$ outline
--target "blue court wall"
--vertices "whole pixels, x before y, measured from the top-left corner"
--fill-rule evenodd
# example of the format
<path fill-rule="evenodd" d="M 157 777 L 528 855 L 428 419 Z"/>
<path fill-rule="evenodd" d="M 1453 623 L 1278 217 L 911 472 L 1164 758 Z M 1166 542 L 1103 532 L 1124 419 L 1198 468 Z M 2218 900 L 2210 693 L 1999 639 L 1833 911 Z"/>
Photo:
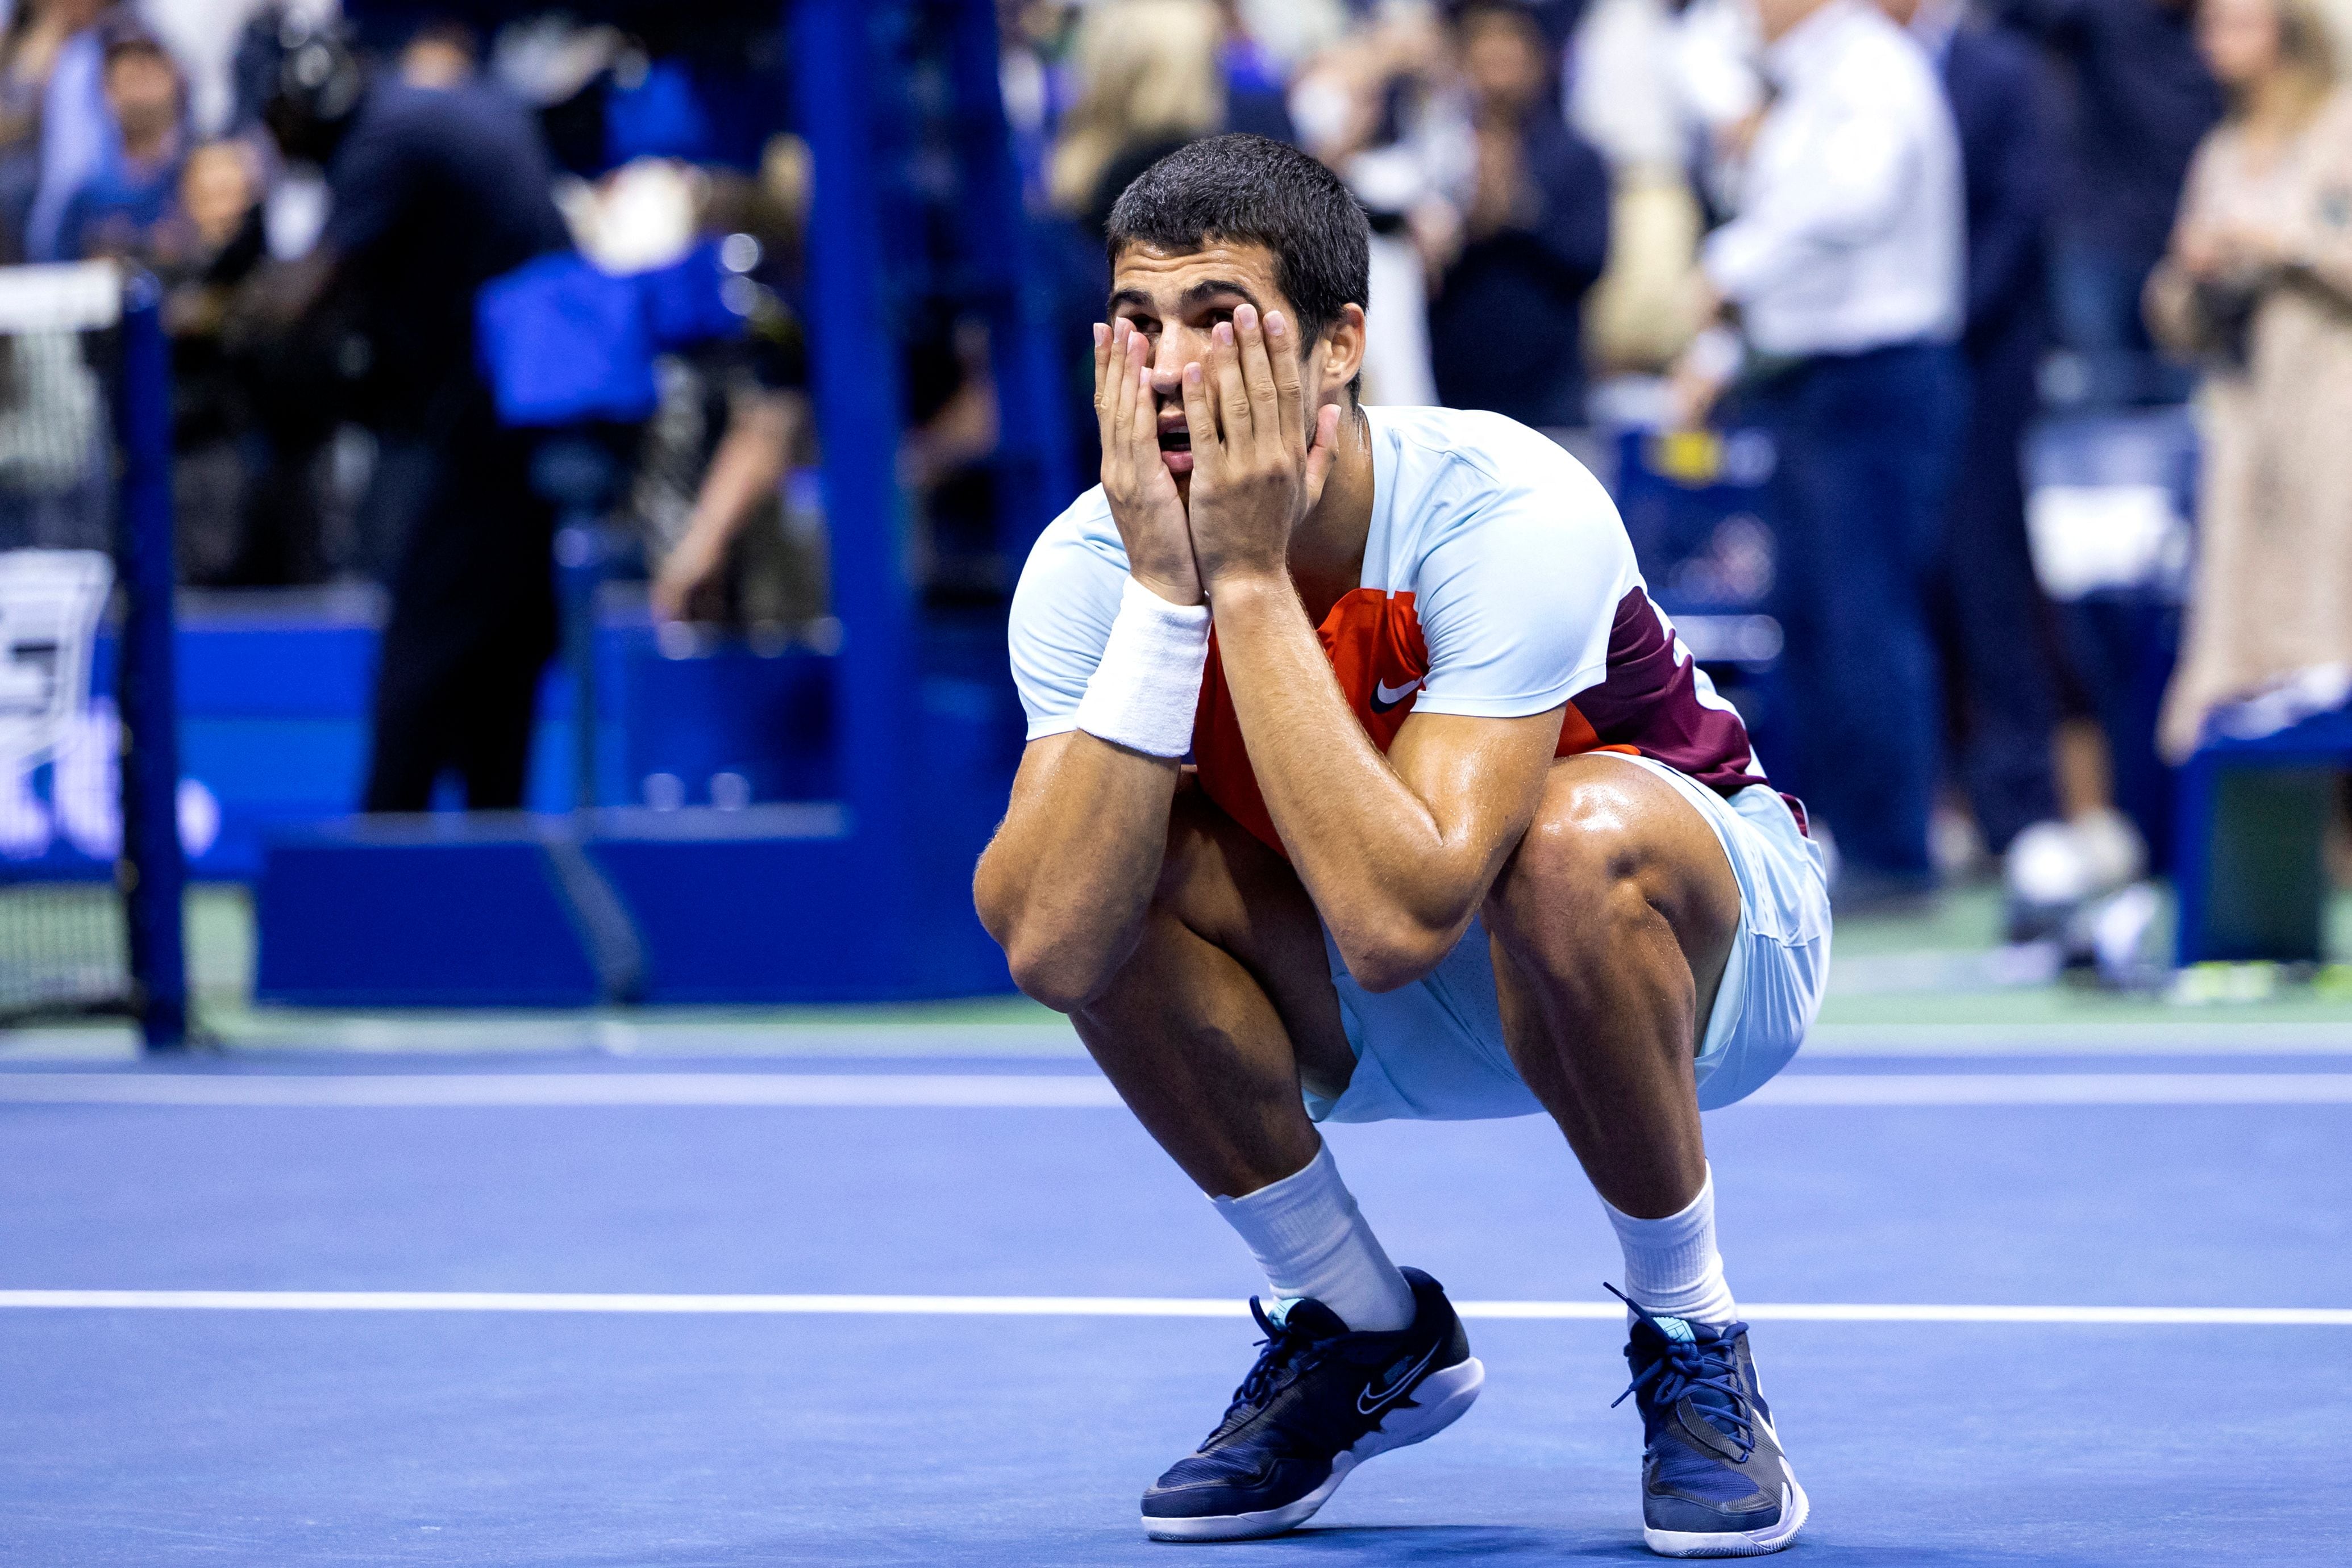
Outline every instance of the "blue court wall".
<path fill-rule="evenodd" d="M 259 603 L 251 611 L 184 612 L 178 631 L 184 834 L 198 878 L 248 882 L 258 873 L 263 841 L 272 832 L 351 814 L 364 785 L 378 633 L 369 613 L 312 607 L 275 610 Z M 599 631 L 599 801 L 618 806 L 730 806 L 834 799 L 836 794 L 833 659 L 803 645 L 759 652 L 740 643 L 711 643 L 677 656 L 665 655 L 652 626 L 639 620 L 606 622 Z M 932 758 L 953 778 L 1009 780 L 1022 740 L 1018 702 L 1003 673 L 1001 622 L 934 635 L 920 682 L 923 729 Z M 0 846 L 0 879 L 111 875 L 111 861 L 89 831 L 68 832 L 68 822 L 113 812 L 111 779 L 44 765 L 26 781 L 42 820 Z M 565 811 L 572 803 L 572 681 L 553 665 L 542 684 L 527 804 L 533 811 Z M 93 693 L 112 690 L 115 649 L 107 636 L 96 653 Z M 111 731 L 111 703 L 100 695 L 85 718 L 93 737 Z M 60 791 L 78 789 L 88 804 L 80 813 L 52 809 Z"/>

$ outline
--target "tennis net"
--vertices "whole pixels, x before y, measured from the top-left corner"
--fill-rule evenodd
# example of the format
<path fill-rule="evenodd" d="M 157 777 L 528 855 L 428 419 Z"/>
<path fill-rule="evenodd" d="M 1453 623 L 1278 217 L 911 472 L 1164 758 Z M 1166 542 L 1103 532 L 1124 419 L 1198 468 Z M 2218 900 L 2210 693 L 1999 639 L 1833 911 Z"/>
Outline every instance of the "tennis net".
<path fill-rule="evenodd" d="M 180 904 L 184 877 L 176 826 L 177 751 L 172 682 L 173 585 L 168 363 L 154 280 L 103 263 L 0 268 L 0 1027 L 61 1013 L 119 1012 L 137 1017 L 151 1046 L 173 1047 L 185 1038 L 185 990 Z"/>

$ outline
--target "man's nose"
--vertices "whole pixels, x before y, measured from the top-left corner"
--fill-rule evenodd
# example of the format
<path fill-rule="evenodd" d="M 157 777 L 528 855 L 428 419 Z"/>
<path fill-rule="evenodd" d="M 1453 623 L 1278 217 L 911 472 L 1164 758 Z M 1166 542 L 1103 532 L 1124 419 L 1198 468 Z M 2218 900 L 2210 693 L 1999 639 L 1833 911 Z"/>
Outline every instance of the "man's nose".
<path fill-rule="evenodd" d="M 1152 368 L 1155 391 L 1166 397 L 1181 393 L 1182 371 L 1185 364 L 1204 359 L 1204 350 L 1198 335 L 1185 329 L 1170 327 L 1163 329 L 1157 341 Z"/>

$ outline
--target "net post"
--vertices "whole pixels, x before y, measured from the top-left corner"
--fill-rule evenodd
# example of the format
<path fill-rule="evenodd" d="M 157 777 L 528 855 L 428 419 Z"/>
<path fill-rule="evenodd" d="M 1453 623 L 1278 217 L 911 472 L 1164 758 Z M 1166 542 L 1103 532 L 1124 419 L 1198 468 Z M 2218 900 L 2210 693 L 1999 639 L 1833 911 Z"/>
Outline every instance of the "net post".
<path fill-rule="evenodd" d="M 174 573 L 169 353 L 162 321 L 162 288 L 152 275 L 136 271 L 125 279 L 116 416 L 122 462 L 118 549 L 127 607 L 120 643 L 118 706 L 124 733 L 121 778 L 123 839 L 117 875 L 123 892 L 131 965 L 144 1044 L 151 1052 L 185 1049 L 188 1026 L 183 902 L 186 873 L 177 822 L 178 760 L 173 634 Z"/>

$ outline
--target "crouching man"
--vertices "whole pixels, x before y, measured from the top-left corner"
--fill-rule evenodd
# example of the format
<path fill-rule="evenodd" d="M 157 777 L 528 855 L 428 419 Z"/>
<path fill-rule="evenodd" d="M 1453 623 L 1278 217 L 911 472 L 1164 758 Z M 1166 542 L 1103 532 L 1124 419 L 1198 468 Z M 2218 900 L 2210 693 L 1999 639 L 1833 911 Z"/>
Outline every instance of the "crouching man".
<path fill-rule="evenodd" d="M 1318 1122 L 1551 1114 L 1622 1239 L 1633 1395 L 1644 1423 L 1644 1538 L 1664 1555 L 1746 1555 L 1788 1545 L 1808 1510 L 1773 1427 L 1719 1260 L 1699 1113 L 1748 1094 L 1792 1057 L 1819 1006 L 1830 950 L 1823 864 L 1797 809 L 1766 785 L 1743 727 L 1649 600 L 1614 506 L 1592 476 L 1548 438 L 1494 413 L 1360 407 L 1354 389 L 1365 346 L 1367 220 L 1336 177 L 1289 147 L 1238 134 L 1193 143 L 1147 170 L 1118 200 L 1108 225 L 1114 287 L 1095 353 L 1104 480 L 1046 529 L 1027 562 L 1013 605 L 1010 648 L 1030 727 L 1006 819 L 978 867 L 976 902 L 1024 990 L 1067 1014 L 1129 1107 L 1244 1240 L 1269 1278 L 1263 1351 L 1213 1432 L 1144 1494 L 1145 1530 L 1171 1541 L 1273 1535 L 1306 1521 L 1363 1458 L 1433 1436 L 1473 1403 L 1484 1374 L 1439 1283 L 1390 1261 L 1317 1132 Z"/>

